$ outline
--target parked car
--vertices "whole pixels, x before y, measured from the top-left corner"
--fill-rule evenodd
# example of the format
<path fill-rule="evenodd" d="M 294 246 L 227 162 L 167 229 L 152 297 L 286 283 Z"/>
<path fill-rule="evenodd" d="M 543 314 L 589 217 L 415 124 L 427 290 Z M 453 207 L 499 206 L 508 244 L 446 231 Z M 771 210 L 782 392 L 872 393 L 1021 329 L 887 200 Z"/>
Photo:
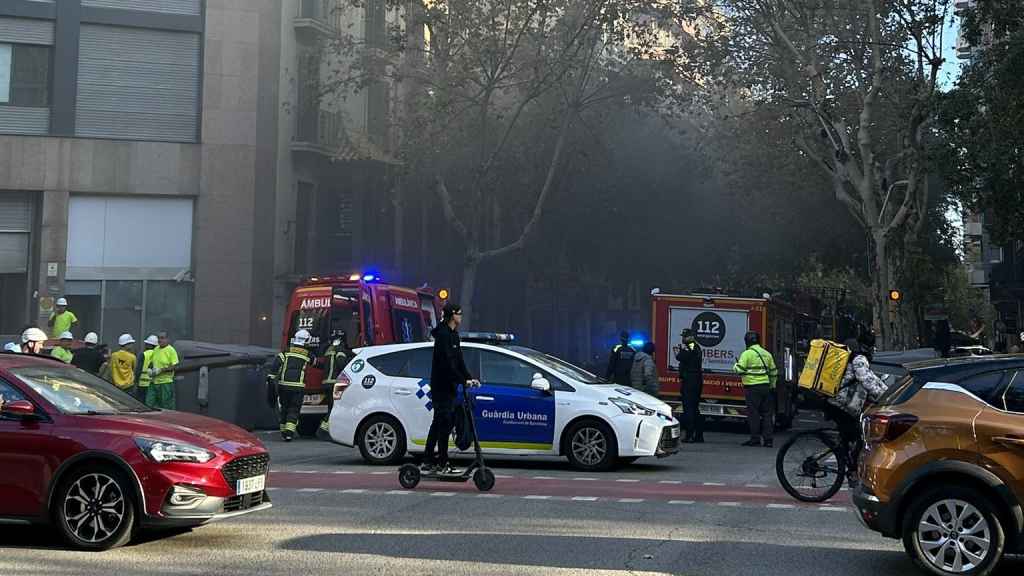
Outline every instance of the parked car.
<path fill-rule="evenodd" d="M 484 336 L 464 338 L 462 350 L 470 372 L 480 378 L 482 386 L 475 391 L 474 418 L 484 453 L 517 456 L 564 456 L 579 470 L 603 470 L 647 456 L 666 456 L 679 451 L 680 426 L 666 403 L 632 388 L 611 384 L 580 368 L 530 348 L 512 345 L 511 340 Z M 396 463 L 408 453 L 423 453 L 432 417 L 430 378 L 433 344 L 428 342 L 362 348 L 348 365 L 335 388 L 335 402 L 330 418 L 330 434 L 334 441 L 347 446 L 358 446 L 365 461 L 377 464 Z"/>
<path fill-rule="evenodd" d="M 269 465 L 269 453 L 257 438 L 232 424 L 196 415 L 151 409 L 110 384 L 82 370 L 45 357 L 0 352 L 0 470 L 0 523 L 53 524 L 72 547 L 101 551 L 127 543 L 138 529 L 193 526 L 266 509 L 272 506 L 264 488 Z"/>
<path fill-rule="evenodd" d="M 937 575 L 985 576 L 992 572 L 1006 553 L 1024 553 L 1024 356 L 980 356 L 926 362 L 909 366 L 909 373 L 889 389 L 881 401 L 864 415 L 862 422 L 866 446 L 859 470 L 861 483 L 852 496 L 862 523 L 885 536 L 901 539 L 908 554 L 924 572 Z"/>

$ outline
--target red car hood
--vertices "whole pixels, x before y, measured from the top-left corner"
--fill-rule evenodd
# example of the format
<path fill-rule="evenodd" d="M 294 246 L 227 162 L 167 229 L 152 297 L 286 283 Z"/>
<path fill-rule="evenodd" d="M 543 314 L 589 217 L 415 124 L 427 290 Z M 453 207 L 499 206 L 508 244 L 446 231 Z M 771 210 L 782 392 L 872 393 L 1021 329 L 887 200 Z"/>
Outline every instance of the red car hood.
<path fill-rule="evenodd" d="M 147 413 L 93 416 L 88 416 L 94 425 L 101 422 L 109 424 L 111 428 L 130 433 L 134 436 L 181 441 L 206 448 L 213 446 L 231 454 L 265 450 L 264 446 L 254 435 L 235 425 L 219 420 L 189 413 L 170 411 L 156 411 Z"/>

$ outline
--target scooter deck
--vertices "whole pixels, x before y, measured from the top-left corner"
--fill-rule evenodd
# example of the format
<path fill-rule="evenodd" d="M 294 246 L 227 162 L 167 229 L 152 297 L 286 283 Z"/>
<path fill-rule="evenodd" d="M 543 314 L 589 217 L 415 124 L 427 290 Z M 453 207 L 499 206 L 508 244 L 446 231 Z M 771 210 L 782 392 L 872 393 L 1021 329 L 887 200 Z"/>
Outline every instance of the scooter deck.
<path fill-rule="evenodd" d="M 421 480 L 430 480 L 446 482 L 463 482 L 469 480 L 472 476 L 476 468 L 471 467 L 464 470 L 449 474 L 425 473 L 421 473 Z"/>

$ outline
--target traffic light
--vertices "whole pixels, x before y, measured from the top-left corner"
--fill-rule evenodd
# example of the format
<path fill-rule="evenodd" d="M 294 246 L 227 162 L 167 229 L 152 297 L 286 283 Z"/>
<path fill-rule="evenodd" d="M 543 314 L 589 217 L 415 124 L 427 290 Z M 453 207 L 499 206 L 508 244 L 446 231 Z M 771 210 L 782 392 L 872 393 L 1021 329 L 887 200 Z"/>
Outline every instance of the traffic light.
<path fill-rule="evenodd" d="M 892 302 L 897 303 L 902 300 L 902 295 L 901 291 L 893 289 L 889 293 L 889 300 Z"/>
<path fill-rule="evenodd" d="M 438 293 L 438 297 L 442 300 L 447 300 L 449 296 L 449 291 L 446 289 L 441 289 Z"/>

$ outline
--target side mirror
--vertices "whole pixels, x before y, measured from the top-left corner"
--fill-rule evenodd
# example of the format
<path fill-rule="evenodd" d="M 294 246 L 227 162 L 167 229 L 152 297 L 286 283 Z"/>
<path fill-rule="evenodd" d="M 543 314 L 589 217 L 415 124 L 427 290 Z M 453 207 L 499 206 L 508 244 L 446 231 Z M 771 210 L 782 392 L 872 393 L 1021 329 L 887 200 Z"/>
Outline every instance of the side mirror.
<path fill-rule="evenodd" d="M 552 387 L 550 383 L 543 375 L 539 373 L 535 373 L 532 380 L 531 384 L 531 388 L 542 392 L 549 393 L 552 391 Z"/>
<path fill-rule="evenodd" d="M 14 401 L 3 403 L 2 413 L 4 414 L 21 418 L 35 416 L 35 409 L 31 402 L 23 400 Z"/>

